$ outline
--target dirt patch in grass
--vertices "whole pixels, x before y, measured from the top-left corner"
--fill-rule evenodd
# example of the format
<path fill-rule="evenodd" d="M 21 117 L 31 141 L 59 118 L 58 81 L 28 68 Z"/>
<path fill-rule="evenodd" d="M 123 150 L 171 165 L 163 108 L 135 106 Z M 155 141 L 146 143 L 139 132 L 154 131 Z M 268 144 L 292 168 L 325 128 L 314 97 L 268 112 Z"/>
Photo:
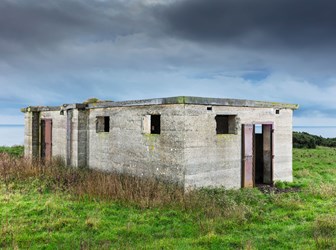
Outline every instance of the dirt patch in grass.
<path fill-rule="evenodd" d="M 292 187 L 280 188 L 273 185 L 259 184 L 258 183 L 257 187 L 262 193 L 267 194 L 276 194 L 287 193 L 291 193 L 300 192 L 301 190 L 301 188 L 299 187 Z"/>

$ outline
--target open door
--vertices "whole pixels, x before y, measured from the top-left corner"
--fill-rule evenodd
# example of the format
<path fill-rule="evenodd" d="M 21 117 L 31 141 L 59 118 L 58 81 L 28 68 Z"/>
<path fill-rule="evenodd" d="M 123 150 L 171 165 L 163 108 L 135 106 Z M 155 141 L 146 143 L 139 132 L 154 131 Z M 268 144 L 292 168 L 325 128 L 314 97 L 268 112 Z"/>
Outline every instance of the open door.
<path fill-rule="evenodd" d="M 255 185 L 264 184 L 272 185 L 273 183 L 273 124 L 260 124 L 260 131 L 256 132 L 256 126 L 259 125 L 251 124 L 243 124 L 242 129 L 242 173 L 242 187 L 254 187 Z"/>
<path fill-rule="evenodd" d="M 243 161 L 242 166 L 242 187 L 252 187 L 254 186 L 253 173 L 254 157 L 253 150 L 253 146 L 254 126 L 251 124 L 243 124 L 243 136 L 242 145 L 243 143 L 242 158 Z"/>
<path fill-rule="evenodd" d="M 41 122 L 41 158 L 50 160 L 52 156 L 52 120 L 50 119 L 43 119 Z"/>

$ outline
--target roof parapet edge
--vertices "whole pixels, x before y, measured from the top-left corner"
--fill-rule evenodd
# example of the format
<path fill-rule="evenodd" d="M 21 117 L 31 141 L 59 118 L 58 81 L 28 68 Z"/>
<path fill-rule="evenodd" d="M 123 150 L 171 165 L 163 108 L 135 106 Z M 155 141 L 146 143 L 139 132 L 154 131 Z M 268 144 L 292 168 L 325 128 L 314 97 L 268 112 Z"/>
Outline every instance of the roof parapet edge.
<path fill-rule="evenodd" d="M 21 112 L 25 113 L 28 112 L 33 112 L 50 111 L 60 111 L 61 109 L 61 107 L 59 106 L 29 106 L 25 108 L 21 108 Z"/>
<path fill-rule="evenodd" d="M 175 97 L 159 98 L 149 99 L 135 100 L 115 102 L 110 101 L 85 104 L 83 103 L 68 104 L 64 104 L 61 106 L 31 106 L 21 109 L 22 113 L 30 112 L 53 111 L 57 111 L 73 109 L 91 109 L 100 108 L 117 107 L 158 105 L 171 104 L 180 104 L 203 105 L 222 106 L 245 107 L 266 108 L 289 109 L 295 110 L 299 108 L 298 104 L 281 103 L 277 102 L 258 101 L 239 99 L 215 98 L 202 97 L 186 96 L 177 96 Z"/>
<path fill-rule="evenodd" d="M 75 104 L 64 104 L 61 106 L 30 106 L 23 108 L 21 108 L 21 112 L 25 113 L 28 112 L 33 112 L 52 111 L 57 111 L 73 109 L 85 109 L 87 106 L 87 104 L 77 103 Z"/>
<path fill-rule="evenodd" d="M 202 105 L 225 106 L 248 107 L 265 108 L 269 108 L 290 109 L 295 110 L 299 108 L 299 105 L 295 104 L 282 103 L 276 102 L 258 101 L 239 99 L 210 98 L 204 97 L 182 96 L 175 97 L 162 98 L 148 99 L 138 100 L 115 102 L 102 102 L 98 103 L 88 104 L 87 109 L 102 108 L 112 107 L 131 106 L 142 106 L 151 105 L 174 104 L 187 104 Z"/>

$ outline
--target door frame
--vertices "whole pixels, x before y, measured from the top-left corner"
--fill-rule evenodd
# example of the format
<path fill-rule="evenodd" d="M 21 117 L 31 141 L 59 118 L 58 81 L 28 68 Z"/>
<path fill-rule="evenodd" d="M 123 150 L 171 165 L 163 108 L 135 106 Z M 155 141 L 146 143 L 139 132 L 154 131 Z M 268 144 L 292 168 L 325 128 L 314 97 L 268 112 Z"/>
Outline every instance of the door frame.
<path fill-rule="evenodd" d="M 270 179 L 267 184 L 272 185 L 274 182 L 274 122 L 254 122 L 242 124 L 242 158 L 241 177 L 242 179 L 241 184 L 242 188 L 249 187 L 255 187 L 255 160 L 256 156 L 255 149 L 255 125 L 262 125 L 262 133 L 264 137 L 264 125 L 271 126 L 270 141 L 271 150 L 270 155 L 270 165 L 271 163 L 270 172 Z M 248 139 L 249 141 L 247 146 L 246 143 L 247 137 L 253 137 Z M 265 157 L 265 153 L 263 149 L 263 157 Z M 250 128 L 250 131 L 247 131 L 246 128 Z M 251 148 L 249 149 L 249 145 Z M 251 129 L 252 126 L 252 131 Z M 252 149 L 252 154 L 251 152 Z"/>

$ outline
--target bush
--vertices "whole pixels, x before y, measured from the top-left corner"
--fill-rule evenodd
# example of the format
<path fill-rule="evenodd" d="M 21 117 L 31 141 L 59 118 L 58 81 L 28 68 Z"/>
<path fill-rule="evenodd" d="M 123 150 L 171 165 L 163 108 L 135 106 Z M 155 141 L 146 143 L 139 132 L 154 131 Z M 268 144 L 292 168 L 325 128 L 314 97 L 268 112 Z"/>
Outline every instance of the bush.
<path fill-rule="evenodd" d="M 293 132 L 293 147 L 296 148 L 316 148 L 316 139 L 311 135 L 305 132 Z"/>

